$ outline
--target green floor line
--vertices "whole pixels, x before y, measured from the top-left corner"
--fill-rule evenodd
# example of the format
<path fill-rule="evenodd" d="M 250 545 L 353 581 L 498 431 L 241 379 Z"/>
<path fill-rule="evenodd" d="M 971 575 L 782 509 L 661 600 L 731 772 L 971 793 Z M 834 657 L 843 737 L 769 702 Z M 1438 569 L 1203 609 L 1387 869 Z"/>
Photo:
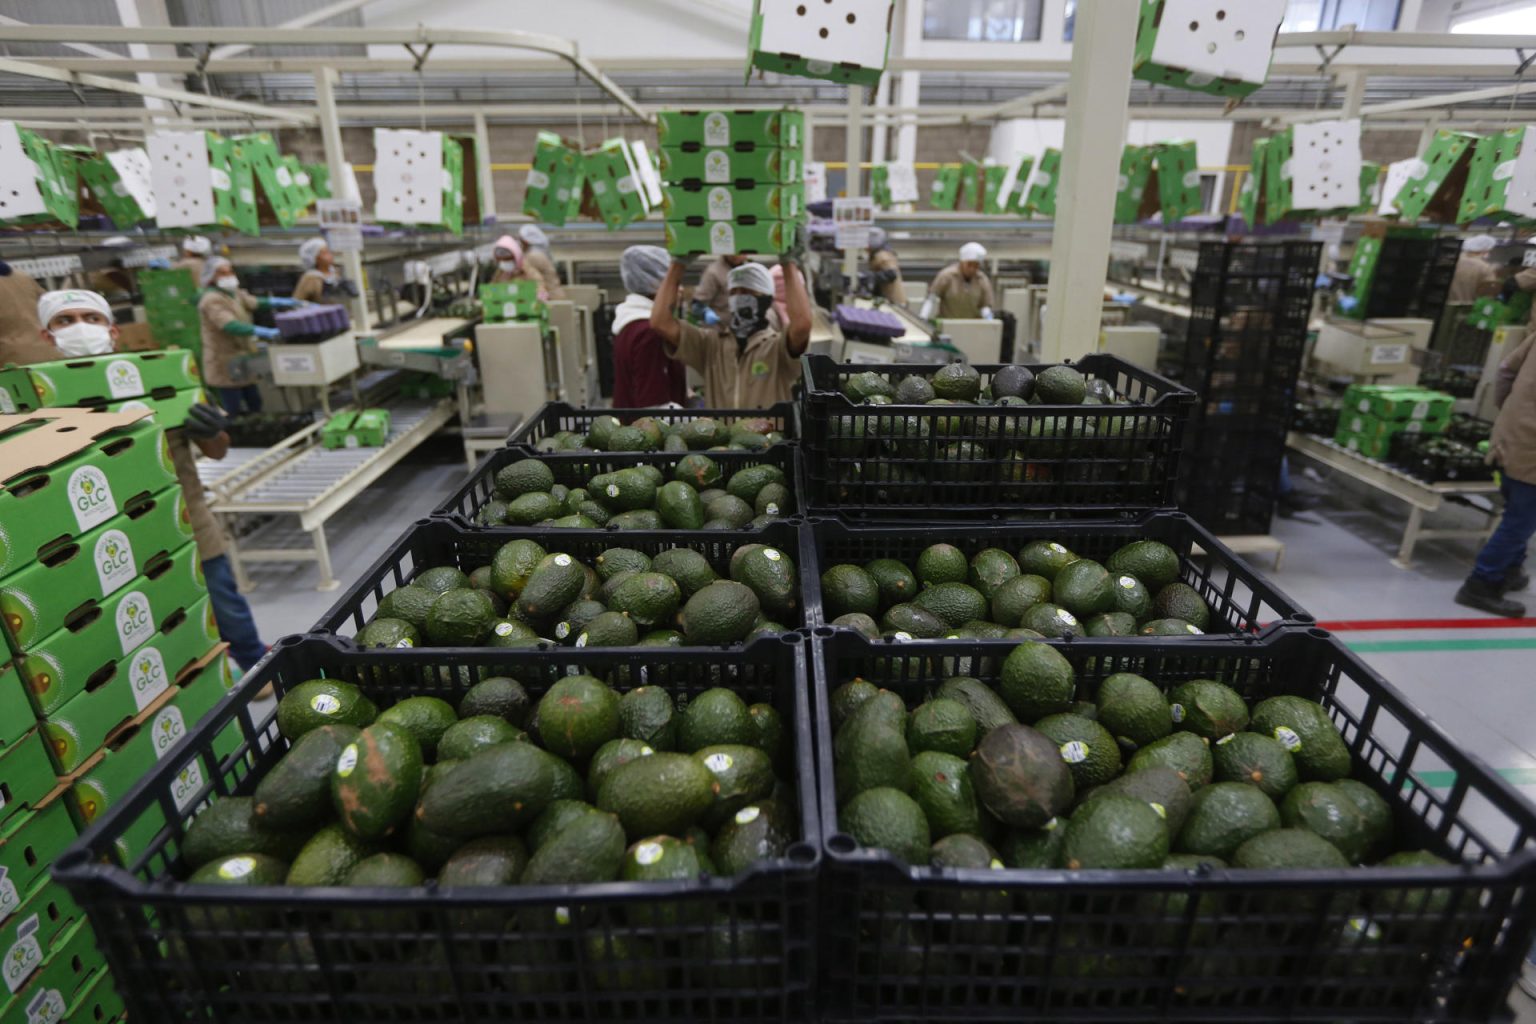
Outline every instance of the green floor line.
<path fill-rule="evenodd" d="M 1391 641 L 1350 642 L 1347 637 L 1341 637 L 1350 649 L 1358 653 L 1382 653 L 1448 651 L 1536 649 L 1536 638 L 1491 637 L 1483 639 L 1407 640 Z"/>
<path fill-rule="evenodd" d="M 1423 784 L 1435 788 L 1448 788 L 1454 784 L 1456 776 L 1455 772 L 1450 770 L 1430 770 L 1415 773 L 1415 777 Z M 1536 785 L 1536 768 L 1508 768 L 1496 770 L 1498 774 L 1508 781 L 1517 785 Z"/>

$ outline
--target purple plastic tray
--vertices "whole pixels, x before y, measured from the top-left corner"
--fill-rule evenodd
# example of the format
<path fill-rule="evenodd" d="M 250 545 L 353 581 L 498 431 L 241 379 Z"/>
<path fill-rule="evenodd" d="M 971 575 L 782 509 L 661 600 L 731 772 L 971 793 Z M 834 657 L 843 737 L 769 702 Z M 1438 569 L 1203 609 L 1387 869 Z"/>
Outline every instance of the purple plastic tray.
<path fill-rule="evenodd" d="M 836 318 L 845 335 L 886 339 L 900 338 L 905 332 L 905 327 L 895 315 L 883 311 L 866 309 L 845 305 L 837 305 L 835 312 Z"/>
<path fill-rule="evenodd" d="M 310 306 L 296 309 L 279 311 L 273 315 L 275 323 L 284 341 L 318 342 L 345 332 L 350 327 L 350 319 L 345 307 L 338 305 Z"/>

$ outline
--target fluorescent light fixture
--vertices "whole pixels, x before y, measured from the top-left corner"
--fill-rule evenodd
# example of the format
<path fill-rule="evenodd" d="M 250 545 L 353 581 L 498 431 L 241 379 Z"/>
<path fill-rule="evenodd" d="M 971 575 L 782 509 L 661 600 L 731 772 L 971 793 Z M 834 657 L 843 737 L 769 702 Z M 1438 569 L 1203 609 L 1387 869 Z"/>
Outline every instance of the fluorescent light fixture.
<path fill-rule="evenodd" d="M 1453 24 L 1450 30 L 1452 34 L 1536 34 L 1536 3 L 1527 3 L 1518 8 L 1477 15 L 1471 15 Z"/>

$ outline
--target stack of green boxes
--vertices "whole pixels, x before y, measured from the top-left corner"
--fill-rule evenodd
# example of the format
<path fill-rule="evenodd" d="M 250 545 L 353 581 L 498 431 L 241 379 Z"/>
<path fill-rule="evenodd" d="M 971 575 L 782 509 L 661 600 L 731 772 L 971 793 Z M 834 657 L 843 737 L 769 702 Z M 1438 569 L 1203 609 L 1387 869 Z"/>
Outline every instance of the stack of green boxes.
<path fill-rule="evenodd" d="M 82 913 L 63 888 L 49 882 L 48 867 L 95 815 L 124 795 L 233 684 L 206 592 L 192 531 L 163 430 L 141 414 L 107 415 L 62 409 L 52 416 L 0 416 L 0 519 L 6 530 L 0 549 L 0 624 L 9 653 L 0 669 L 0 880 L 0 950 L 7 993 L 0 994 L 0 1021 L 116 1020 L 123 1010 Z M 156 829 L 146 829 L 126 855 L 138 853 Z"/>
<path fill-rule="evenodd" d="M 548 327 L 549 311 L 547 304 L 538 297 L 539 283 L 531 280 L 518 280 L 507 282 L 480 285 L 479 294 L 485 323 L 535 320 Z"/>
<path fill-rule="evenodd" d="M 667 246 L 672 254 L 782 253 L 791 248 L 804 217 L 804 114 L 798 110 L 785 109 L 753 111 L 661 111 L 658 116 Z"/>
<path fill-rule="evenodd" d="M 551 132 L 542 131 L 538 134 L 531 167 L 528 174 L 523 212 L 539 222 L 558 226 L 563 225 L 579 210 L 584 187 L 583 160 L 579 146 Z"/>
<path fill-rule="evenodd" d="M 388 437 L 391 427 L 391 418 L 388 409 L 370 408 L 359 411 L 347 410 L 334 414 L 322 427 L 321 435 L 322 445 L 328 449 L 371 447 L 381 447 Z"/>
<path fill-rule="evenodd" d="M 207 400 L 191 350 L 169 349 L 161 351 L 118 353 L 112 355 L 0 368 L 0 414 L 54 407 L 75 406 L 114 412 L 148 411 L 164 430 L 181 427 L 192 405 Z"/>
<path fill-rule="evenodd" d="M 190 269 L 182 268 L 162 270 L 139 270 L 137 277 L 143 298 L 147 322 L 154 338 L 161 347 L 179 347 L 201 356 L 201 328 L 198 310 L 199 292 Z"/>
<path fill-rule="evenodd" d="M 1339 445 L 1372 459 L 1384 459 L 1389 452 L 1392 437 L 1399 433 L 1439 434 L 1449 425 L 1454 399 L 1452 395 L 1414 387 L 1387 385 L 1353 385 L 1345 393 L 1334 440 Z"/>

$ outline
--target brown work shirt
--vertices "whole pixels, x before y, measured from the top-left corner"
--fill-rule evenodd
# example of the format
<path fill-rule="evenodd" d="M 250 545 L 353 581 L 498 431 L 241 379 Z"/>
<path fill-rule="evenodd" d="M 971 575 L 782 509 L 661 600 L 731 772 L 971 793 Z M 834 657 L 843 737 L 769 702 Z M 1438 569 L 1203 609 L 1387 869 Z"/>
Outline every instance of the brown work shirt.
<path fill-rule="evenodd" d="M 935 278 L 928 293 L 938 299 L 937 314 L 940 318 L 957 319 L 980 319 L 982 308 L 995 308 L 993 288 L 987 275 L 979 270 L 969 281 L 964 278 L 957 262 L 944 268 Z"/>
<path fill-rule="evenodd" d="M 1463 253 L 1458 258 L 1447 299 L 1451 303 L 1470 303 L 1481 297 L 1497 294 L 1501 282 L 1494 267 L 1479 255 Z"/>
<path fill-rule="evenodd" d="M 897 275 L 895 279 L 876 286 L 877 293 L 891 303 L 905 305 L 907 300 L 904 282 L 900 275 L 900 266 L 896 254 L 888 249 L 880 249 L 870 255 L 868 262 L 871 271 L 876 272 L 894 270 Z"/>
<path fill-rule="evenodd" d="M 188 269 L 192 275 L 194 287 L 202 287 L 202 277 L 205 266 L 205 258 L 196 256 L 185 255 L 171 265 L 171 269 Z"/>
<path fill-rule="evenodd" d="M 792 385 L 800 378 L 800 359 L 790 354 L 782 331 L 772 326 L 752 335 L 744 348 L 738 346 L 735 337 L 722 328 L 701 327 L 679 320 L 680 336 L 671 356 L 704 376 L 704 397 L 706 406 L 717 408 L 762 408 L 790 398 Z"/>
<path fill-rule="evenodd" d="M 523 269 L 542 282 L 548 300 L 560 300 L 566 298 L 555 264 L 547 254 L 538 249 L 530 249 L 525 252 L 523 259 Z"/>
<path fill-rule="evenodd" d="M 253 324 L 253 314 L 259 304 L 258 299 L 241 288 L 234 296 L 219 289 L 207 289 L 198 304 L 203 346 L 202 373 L 207 384 L 216 387 L 233 387 L 238 385 L 231 372 L 231 363 L 238 357 L 258 352 L 257 339 L 252 335 L 230 334 L 225 327 L 234 322 Z"/>
<path fill-rule="evenodd" d="M 1523 483 L 1536 485 L 1536 356 L 1536 306 L 1533 306 L 1531 328 L 1520 343 L 1500 362 L 1495 393 L 1505 395 L 1490 437 L 1490 458 L 1499 465 L 1508 476 Z M 1536 292 L 1536 268 L 1526 268 L 1514 276 L 1521 290 Z"/>

